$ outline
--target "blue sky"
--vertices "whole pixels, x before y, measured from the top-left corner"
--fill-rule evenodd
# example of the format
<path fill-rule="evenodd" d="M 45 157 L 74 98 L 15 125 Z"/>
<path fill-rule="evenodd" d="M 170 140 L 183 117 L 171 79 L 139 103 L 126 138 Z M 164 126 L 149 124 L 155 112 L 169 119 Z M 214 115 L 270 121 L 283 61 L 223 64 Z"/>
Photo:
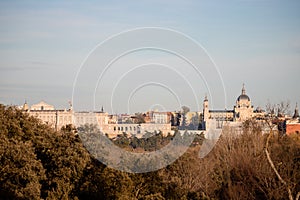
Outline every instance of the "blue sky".
<path fill-rule="evenodd" d="M 214 108 L 232 108 L 241 90 L 242 84 L 246 83 L 246 89 L 255 107 L 259 106 L 264 107 L 268 101 L 278 103 L 283 100 L 290 100 L 292 109 L 296 102 L 300 103 L 300 95 L 297 87 L 300 73 L 300 1 L 294 0 L 279 1 L 275 0 L 235 0 L 223 1 L 219 0 L 201 1 L 142 0 L 138 1 L 91 1 L 87 2 L 77 1 L 0 1 L 0 103 L 9 104 L 22 104 L 26 98 L 30 105 L 43 99 L 59 108 L 67 106 L 67 102 L 72 98 L 72 90 L 77 71 L 85 58 L 95 46 L 109 37 L 122 31 L 140 27 L 160 27 L 173 29 L 189 35 L 203 46 L 209 53 L 219 68 L 226 91 L 226 102 L 222 90 L 214 89 L 221 86 L 212 87 L 212 97 L 214 101 Z M 136 104 L 130 105 L 132 112 L 145 110 L 155 104 L 166 104 L 165 100 L 160 102 L 153 91 L 153 102 L 143 93 L 136 94 Z M 127 101 L 126 96 L 120 94 L 114 101 L 115 105 L 122 105 L 116 112 L 126 112 L 122 102 Z M 199 79 L 199 90 L 197 98 L 201 103 L 204 96 L 207 92 Z M 108 103 L 101 99 L 101 92 L 97 101 L 97 109 L 102 105 L 110 111 Z M 170 100 L 172 105 L 161 105 L 170 109 L 177 109 L 176 101 Z M 183 103 L 196 110 L 195 102 L 189 102 L 188 97 Z M 77 106 L 83 109 L 89 109 L 84 102 Z M 215 77 L 207 77 L 213 85 Z"/>

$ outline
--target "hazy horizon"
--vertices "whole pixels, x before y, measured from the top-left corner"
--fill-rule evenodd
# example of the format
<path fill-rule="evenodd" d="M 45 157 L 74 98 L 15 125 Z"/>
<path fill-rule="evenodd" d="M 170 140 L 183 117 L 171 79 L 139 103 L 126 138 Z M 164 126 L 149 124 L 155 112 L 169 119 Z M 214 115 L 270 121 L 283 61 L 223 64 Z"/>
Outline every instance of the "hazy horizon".
<path fill-rule="evenodd" d="M 74 85 L 82 84 L 75 102 L 75 109 L 81 110 L 104 109 L 110 113 L 121 113 L 146 111 L 150 108 L 159 108 L 163 110 L 178 110 L 183 105 L 189 106 L 192 111 L 202 110 L 202 102 L 206 93 L 213 104 L 212 109 L 232 109 L 237 98 L 241 93 L 243 82 L 254 107 L 264 107 L 269 102 L 276 104 L 280 102 L 289 100 L 293 112 L 296 102 L 300 103 L 300 95 L 296 87 L 300 71 L 300 2 L 296 0 L 281 1 L 261 0 L 250 1 L 246 0 L 216 1 L 142 1 L 79 2 L 55 1 L 47 2 L 25 1 L 0 1 L 0 103 L 6 104 L 21 105 L 26 101 L 31 105 L 43 100 L 57 108 L 67 108 L 72 97 Z M 101 50 L 91 62 L 93 65 L 90 71 L 79 71 L 81 65 L 94 48 L 108 38 L 123 31 L 135 29 L 141 27 L 158 27 L 175 30 L 187 35 L 199 43 L 204 49 L 185 51 L 186 56 L 194 60 L 203 77 L 199 77 L 186 63 L 167 52 L 149 51 L 135 52 L 117 61 L 103 79 L 105 84 L 96 81 L 107 63 L 101 63 Z M 161 38 L 152 34 L 144 33 L 145 38 L 149 39 L 149 44 L 158 38 L 157 42 L 179 51 L 190 48 L 185 41 L 168 34 Z M 105 52 L 106 59 L 115 50 L 123 50 L 132 46 L 132 40 L 126 39 L 110 45 Z M 90 86 L 91 94 L 85 99 L 86 85 Z M 210 62 L 204 51 L 208 52 L 214 63 Z M 142 37 L 137 37 L 135 43 Z M 135 67 L 135 71 L 129 71 Z M 123 75 L 128 72 L 128 76 Z"/>

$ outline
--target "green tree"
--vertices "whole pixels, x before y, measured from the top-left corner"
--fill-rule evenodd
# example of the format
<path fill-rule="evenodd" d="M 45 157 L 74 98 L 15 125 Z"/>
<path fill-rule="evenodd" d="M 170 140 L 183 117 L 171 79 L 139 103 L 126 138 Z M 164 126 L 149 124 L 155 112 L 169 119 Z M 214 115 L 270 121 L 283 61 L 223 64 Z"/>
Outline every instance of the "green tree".
<path fill-rule="evenodd" d="M 42 189 L 41 181 L 46 180 L 45 171 L 41 162 L 41 161 L 36 158 L 35 152 L 33 147 L 32 142 L 28 141 L 25 142 L 14 139 L 9 139 L 1 134 L 0 139 L 1 146 L 0 147 L 0 161 L 1 165 L 0 176 L 0 197 L 7 199 L 40 199 L 41 195 L 41 187 Z"/>
<path fill-rule="evenodd" d="M 75 193 L 83 171 L 86 165 L 90 160 L 90 156 L 83 146 L 79 138 L 75 135 L 73 131 L 69 132 L 66 129 L 63 134 L 56 132 L 48 126 L 43 124 L 41 121 L 33 117 L 29 117 L 27 113 L 24 113 L 20 110 L 14 107 L 0 105 L 0 132 L 1 146 L 0 153 L 1 167 L 0 184 L 1 196 L 10 196 L 23 199 L 61 199 L 76 198 Z"/>

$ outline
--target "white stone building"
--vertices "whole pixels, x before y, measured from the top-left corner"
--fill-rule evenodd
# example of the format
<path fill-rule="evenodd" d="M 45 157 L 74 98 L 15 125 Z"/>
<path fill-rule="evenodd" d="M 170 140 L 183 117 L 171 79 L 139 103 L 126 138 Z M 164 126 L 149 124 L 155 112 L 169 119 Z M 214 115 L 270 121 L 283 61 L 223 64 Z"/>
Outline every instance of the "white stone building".
<path fill-rule="evenodd" d="M 69 109 L 55 109 L 54 106 L 50 105 L 43 101 L 33 105 L 29 108 L 28 104 L 25 102 L 22 109 L 27 112 L 30 116 L 32 116 L 36 117 L 40 119 L 45 123 L 49 125 L 57 130 L 59 130 L 64 126 L 68 125 L 73 124 L 74 120 L 74 113 L 71 105 Z"/>
<path fill-rule="evenodd" d="M 210 123 L 212 120 L 216 124 L 216 128 L 222 128 L 225 124 L 233 126 L 234 124 L 233 122 L 237 123 L 241 124 L 240 123 L 252 118 L 258 117 L 262 117 L 264 115 L 264 111 L 260 109 L 254 110 L 249 97 L 246 93 L 245 87 L 243 84 L 241 95 L 237 98 L 236 103 L 236 104 L 233 109 L 234 110 L 210 110 L 209 107 L 209 102 L 206 96 L 203 103 L 203 128 L 206 130 L 210 128 Z"/>

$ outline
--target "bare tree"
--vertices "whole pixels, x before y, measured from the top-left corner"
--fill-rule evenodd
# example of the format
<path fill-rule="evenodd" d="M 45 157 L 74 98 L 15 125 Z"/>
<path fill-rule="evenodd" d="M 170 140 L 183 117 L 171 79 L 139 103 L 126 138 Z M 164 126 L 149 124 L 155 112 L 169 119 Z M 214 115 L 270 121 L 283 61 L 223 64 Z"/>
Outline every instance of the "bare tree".
<path fill-rule="evenodd" d="M 190 108 L 186 106 L 182 106 L 182 111 L 184 115 L 188 113 L 190 110 Z"/>
<path fill-rule="evenodd" d="M 274 136 L 274 128 L 276 124 L 278 127 L 278 117 L 284 117 L 287 112 L 289 111 L 290 104 L 289 100 L 285 102 L 283 101 L 276 105 L 274 104 L 269 103 L 266 105 L 267 115 L 265 119 L 265 121 L 267 124 L 269 128 L 269 134 L 266 141 L 264 150 L 269 164 L 272 169 L 281 183 L 285 186 L 287 193 L 288 191 L 289 200 L 294 200 L 291 190 L 290 186 L 282 177 L 278 171 L 271 157 L 271 155 L 269 149 L 270 138 Z M 296 195 L 295 200 L 298 200 L 300 196 L 300 190 Z M 275 113 L 277 109 L 277 115 L 276 117 Z"/>

